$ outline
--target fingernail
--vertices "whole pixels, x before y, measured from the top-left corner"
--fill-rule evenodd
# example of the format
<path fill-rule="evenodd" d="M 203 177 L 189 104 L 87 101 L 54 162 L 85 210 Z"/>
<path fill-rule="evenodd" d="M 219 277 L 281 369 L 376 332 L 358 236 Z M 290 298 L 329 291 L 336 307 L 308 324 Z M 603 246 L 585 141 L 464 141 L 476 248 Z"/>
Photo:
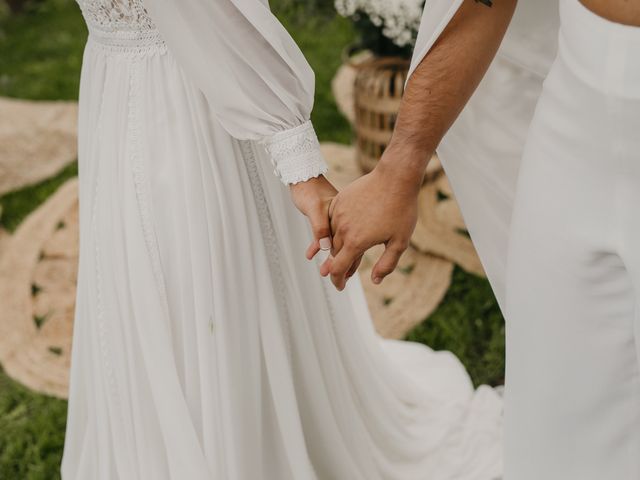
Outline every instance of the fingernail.
<path fill-rule="evenodd" d="M 380 277 L 375 277 L 373 280 L 374 284 L 380 284 L 382 280 Z"/>
<path fill-rule="evenodd" d="M 325 251 L 331 250 L 332 246 L 331 238 L 329 237 L 325 237 L 319 240 L 320 250 Z"/>

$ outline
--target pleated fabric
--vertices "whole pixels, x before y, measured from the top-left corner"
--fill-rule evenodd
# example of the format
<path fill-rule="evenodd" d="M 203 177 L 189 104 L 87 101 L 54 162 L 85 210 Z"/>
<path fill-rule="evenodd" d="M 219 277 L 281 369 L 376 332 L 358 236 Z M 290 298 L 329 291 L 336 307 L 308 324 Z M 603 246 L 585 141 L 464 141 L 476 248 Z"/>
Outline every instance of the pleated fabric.
<path fill-rule="evenodd" d="M 303 254 L 311 236 L 304 217 L 296 211 L 259 143 L 235 140 L 221 126 L 206 99 L 162 45 L 142 49 L 108 45 L 91 35 L 85 52 L 81 83 L 79 137 L 80 217 L 80 258 L 67 433 L 61 474 L 65 480 L 151 479 L 230 480 L 377 480 L 491 480 L 502 475 L 502 398 L 489 386 L 475 390 L 462 364 L 450 352 L 435 352 L 424 345 L 380 339 L 374 331 L 360 284 L 354 280 L 345 292 L 337 293 Z"/>

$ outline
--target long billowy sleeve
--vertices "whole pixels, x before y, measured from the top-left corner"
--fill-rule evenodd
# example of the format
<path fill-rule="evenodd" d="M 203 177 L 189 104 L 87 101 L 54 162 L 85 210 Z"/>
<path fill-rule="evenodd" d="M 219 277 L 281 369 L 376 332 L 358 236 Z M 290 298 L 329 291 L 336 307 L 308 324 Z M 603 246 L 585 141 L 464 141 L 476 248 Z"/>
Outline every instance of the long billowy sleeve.
<path fill-rule="evenodd" d="M 309 119 L 313 105 L 315 83 L 314 74 L 298 46 L 270 10 L 268 4 L 262 0 L 145 0 L 145 6 L 171 52 L 185 72 L 203 93 L 216 117 L 229 134 L 240 140 L 256 140 L 262 143 L 275 168 L 275 172 L 285 184 L 297 183 L 325 173 L 327 168 L 321 153 L 315 132 Z"/>

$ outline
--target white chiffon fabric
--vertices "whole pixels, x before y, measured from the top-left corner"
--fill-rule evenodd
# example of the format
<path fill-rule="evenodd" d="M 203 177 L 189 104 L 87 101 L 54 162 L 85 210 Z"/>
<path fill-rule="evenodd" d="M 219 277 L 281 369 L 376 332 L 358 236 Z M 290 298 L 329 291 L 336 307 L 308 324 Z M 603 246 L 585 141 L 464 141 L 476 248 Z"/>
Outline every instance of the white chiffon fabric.
<path fill-rule="evenodd" d="M 360 284 L 354 280 L 343 294 L 336 292 L 303 255 L 311 236 L 305 220 L 294 208 L 284 185 L 320 174 L 325 169 L 309 119 L 313 95 L 313 74 L 295 45 L 261 0 L 112 0 L 83 0 L 80 4 L 90 31 L 82 69 L 79 118 L 80 258 L 68 418 L 62 473 L 64 480 L 152 479 L 195 480 L 377 480 L 493 480 L 502 474 L 502 399 L 495 390 L 485 386 L 475 390 L 463 366 L 450 352 L 434 352 L 424 345 L 379 339 L 373 328 Z"/>

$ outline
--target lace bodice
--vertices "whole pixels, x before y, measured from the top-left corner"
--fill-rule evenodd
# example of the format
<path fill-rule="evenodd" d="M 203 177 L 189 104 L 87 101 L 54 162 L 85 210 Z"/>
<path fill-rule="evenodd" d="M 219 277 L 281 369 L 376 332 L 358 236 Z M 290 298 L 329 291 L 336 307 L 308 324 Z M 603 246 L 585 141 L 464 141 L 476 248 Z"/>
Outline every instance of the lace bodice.
<path fill-rule="evenodd" d="M 81 9 L 90 34 L 90 38 L 95 45 L 99 45 L 103 50 L 120 54 L 135 55 L 144 55 L 166 52 L 166 46 L 144 5 L 142 0 L 76 0 Z"/>
<path fill-rule="evenodd" d="M 142 0 L 76 0 L 80 7 L 90 31 L 95 30 L 105 33 L 132 32 L 157 32 L 156 28 L 145 8 Z"/>

